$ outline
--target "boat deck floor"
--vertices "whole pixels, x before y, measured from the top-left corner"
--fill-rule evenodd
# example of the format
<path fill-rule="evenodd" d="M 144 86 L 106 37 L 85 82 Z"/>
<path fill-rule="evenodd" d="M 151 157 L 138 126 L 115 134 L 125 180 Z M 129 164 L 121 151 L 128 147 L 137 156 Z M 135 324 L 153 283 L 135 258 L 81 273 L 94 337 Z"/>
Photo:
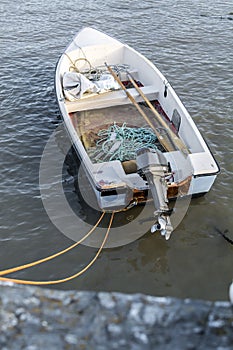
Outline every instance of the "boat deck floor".
<path fill-rule="evenodd" d="M 119 126 L 122 126 L 125 122 L 127 127 L 135 128 L 148 127 L 148 125 L 144 119 L 138 111 L 135 106 L 131 104 L 116 106 L 110 107 L 70 113 L 70 117 L 76 131 L 86 150 L 88 155 L 91 156 L 96 147 L 96 142 L 100 140 L 101 137 L 97 134 L 102 130 L 105 130 L 109 127 L 115 123 Z M 161 133 L 164 133 L 160 126 L 156 121 L 153 114 L 149 108 L 143 104 L 140 104 L 141 108 L 145 111 L 146 115 L 152 120 L 155 127 L 160 130 Z M 157 100 L 153 104 L 163 117 L 168 122 L 168 118 Z M 163 147 L 158 143 L 156 141 L 156 145 L 160 150 L 164 151 Z"/>

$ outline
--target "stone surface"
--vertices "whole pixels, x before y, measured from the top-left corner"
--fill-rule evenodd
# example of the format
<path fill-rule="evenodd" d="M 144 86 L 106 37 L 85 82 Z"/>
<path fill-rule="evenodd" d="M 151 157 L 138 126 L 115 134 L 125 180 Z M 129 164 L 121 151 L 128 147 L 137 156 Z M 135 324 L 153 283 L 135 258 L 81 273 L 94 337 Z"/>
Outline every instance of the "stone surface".
<path fill-rule="evenodd" d="M 138 294 L 134 295 L 127 295 L 118 293 L 67 291 L 61 291 L 30 287 L 21 287 L 8 284 L 0 284 L 0 349 L 5 350 L 11 349 L 16 350 L 39 350 L 43 349 L 54 350 L 64 349 L 99 350 L 111 349 L 132 350 L 153 349 L 160 350 L 181 350 L 185 349 L 190 350 L 194 349 L 203 350 L 213 349 L 224 350 L 233 349 L 233 311 L 229 302 L 207 302 L 187 299 L 183 300 L 172 298 L 147 296 Z"/>

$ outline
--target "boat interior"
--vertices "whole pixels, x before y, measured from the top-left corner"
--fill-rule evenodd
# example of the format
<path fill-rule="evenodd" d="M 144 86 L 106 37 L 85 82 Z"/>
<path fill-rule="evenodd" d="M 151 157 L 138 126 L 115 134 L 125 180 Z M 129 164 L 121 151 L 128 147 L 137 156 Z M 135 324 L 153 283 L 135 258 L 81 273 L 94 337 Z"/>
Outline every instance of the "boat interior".
<path fill-rule="evenodd" d="M 59 73 L 62 87 L 62 81 L 64 73 L 68 71 L 77 71 L 81 72 L 91 81 L 98 79 L 101 74 L 106 73 L 106 69 L 105 62 L 112 67 L 135 100 L 143 109 L 160 133 L 164 133 L 163 129 L 156 120 L 150 110 L 146 105 L 143 99 L 129 82 L 127 76 L 127 72 L 129 72 L 148 100 L 152 102 L 155 108 L 175 134 L 181 138 L 191 153 L 200 153 L 205 151 L 199 134 L 195 127 L 187 116 L 187 112 L 179 106 L 177 95 L 172 92 L 165 94 L 166 87 L 157 70 L 151 67 L 151 63 L 129 47 L 117 42 L 117 44 L 105 44 L 93 45 L 80 48 L 74 47 L 64 53 Z M 65 105 L 67 112 L 79 137 L 82 142 L 84 147 L 92 162 L 102 162 L 105 158 L 97 157 L 94 151 L 96 146 L 100 140 L 100 133 L 104 130 L 106 130 L 116 123 L 119 127 L 125 124 L 130 127 L 136 127 L 140 128 L 145 127 L 145 121 L 135 108 L 130 102 L 123 89 L 112 89 L 100 93 L 90 92 L 84 93 L 81 98 L 74 101 L 70 101 L 65 98 Z M 165 151 L 163 147 L 159 145 L 160 150 Z M 125 169 L 131 173 L 132 170 Z"/>
<path fill-rule="evenodd" d="M 135 161 L 136 157 L 136 148 L 148 145 L 148 135 L 154 139 L 151 142 L 150 146 L 158 149 L 164 152 L 165 150 L 156 137 L 151 129 L 146 125 L 145 121 L 134 106 L 131 104 L 126 104 L 122 105 L 91 110 L 81 111 L 70 113 L 70 117 L 79 137 L 83 144 L 88 155 L 93 163 L 114 160 L 121 160 L 124 168 L 127 173 L 132 172 L 132 168 L 136 173 L 136 166 L 128 168 L 126 167 L 130 163 L 125 161 Z M 119 149 L 114 151 L 114 145 L 123 148 L 124 146 L 124 155 L 118 153 Z M 153 116 L 148 107 L 141 105 L 147 114 Z M 140 132 L 140 142 L 136 131 Z M 135 145 L 135 150 L 133 153 L 133 142 Z M 145 134 L 145 142 L 143 139 L 143 134 Z M 129 154 L 127 154 L 127 147 L 129 150 Z M 147 132 L 151 130 L 151 135 Z"/>

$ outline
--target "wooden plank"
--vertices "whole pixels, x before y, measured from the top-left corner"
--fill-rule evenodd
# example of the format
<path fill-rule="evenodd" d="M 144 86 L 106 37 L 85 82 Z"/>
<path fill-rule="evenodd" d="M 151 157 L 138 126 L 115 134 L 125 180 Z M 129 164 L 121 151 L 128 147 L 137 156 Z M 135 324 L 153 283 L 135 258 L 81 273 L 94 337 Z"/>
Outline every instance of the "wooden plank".
<path fill-rule="evenodd" d="M 67 101 L 65 102 L 68 113 L 99 108 L 104 108 L 112 106 L 127 104 L 129 103 L 128 98 L 122 90 L 113 91 L 105 92 L 100 94 L 92 93 L 85 95 L 80 99 L 76 101 Z M 158 98 L 158 92 L 155 90 L 155 86 L 143 86 L 143 92 L 147 97 L 149 99 L 154 100 Z M 143 99 L 134 88 L 130 88 L 130 92 L 135 98 L 138 102 L 142 102 Z"/>

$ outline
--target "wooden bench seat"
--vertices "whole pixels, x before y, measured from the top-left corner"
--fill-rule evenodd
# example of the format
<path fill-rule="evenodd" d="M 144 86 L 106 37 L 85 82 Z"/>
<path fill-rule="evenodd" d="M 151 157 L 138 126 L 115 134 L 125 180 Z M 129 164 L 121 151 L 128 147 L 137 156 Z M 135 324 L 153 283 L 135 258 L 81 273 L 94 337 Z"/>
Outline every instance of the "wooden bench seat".
<path fill-rule="evenodd" d="M 78 111 L 94 109 L 126 104 L 131 103 L 123 90 L 113 91 L 105 92 L 100 94 L 92 93 L 84 95 L 81 99 L 73 102 L 65 100 L 65 104 L 69 113 Z M 155 86 L 145 86 L 140 88 L 149 100 L 154 100 L 158 98 L 158 93 L 156 90 Z M 138 93 L 135 88 L 128 89 L 130 94 L 134 97 L 137 102 L 142 102 L 143 100 L 141 96 Z"/>

